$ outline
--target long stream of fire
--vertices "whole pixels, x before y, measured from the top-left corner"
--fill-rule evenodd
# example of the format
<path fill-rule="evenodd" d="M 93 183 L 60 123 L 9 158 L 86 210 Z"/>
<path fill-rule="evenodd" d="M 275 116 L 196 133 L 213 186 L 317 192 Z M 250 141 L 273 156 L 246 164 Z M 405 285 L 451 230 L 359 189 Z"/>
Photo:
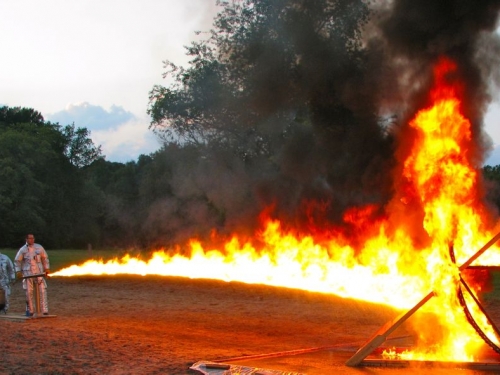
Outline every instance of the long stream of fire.
<path fill-rule="evenodd" d="M 191 254 L 186 256 L 158 250 L 148 261 L 128 256 L 107 262 L 93 260 L 55 272 L 53 276 L 136 274 L 144 275 L 149 274 L 217 279 L 304 289 L 385 304 L 399 308 L 409 308 L 432 290 L 436 296 L 421 309 L 435 317 L 432 327 L 423 323 L 419 328 L 419 345 L 407 356 L 414 359 L 473 360 L 484 343 L 467 321 L 457 298 L 459 267 L 496 234 L 497 229 L 485 223 L 491 223 L 488 211 L 482 201 L 481 184 L 477 163 L 470 161 L 470 152 L 474 147 L 471 135 L 471 124 L 461 109 L 462 86 L 457 82 L 450 83 L 446 77 L 457 69 L 453 62 L 443 57 L 435 67 L 433 87 L 429 95 L 431 105 L 420 110 L 409 124 L 413 139 L 409 152 L 404 151 L 394 198 L 386 208 L 386 217 L 371 224 L 360 245 L 351 243 L 349 238 L 340 231 L 327 240 L 283 229 L 279 221 L 268 218 L 255 236 L 258 241 L 244 240 L 236 234 L 220 248 L 214 249 L 195 240 L 190 241 Z M 475 262 L 482 265 L 500 265 L 500 254 L 497 247 L 493 247 Z M 350 210 L 345 217 L 345 221 L 363 217 L 369 206 Z M 500 345 L 485 322 L 483 329 L 493 341 Z M 480 291 L 481 285 L 471 284 L 476 294 Z M 450 256 L 450 248 L 454 249 L 456 264 Z"/>

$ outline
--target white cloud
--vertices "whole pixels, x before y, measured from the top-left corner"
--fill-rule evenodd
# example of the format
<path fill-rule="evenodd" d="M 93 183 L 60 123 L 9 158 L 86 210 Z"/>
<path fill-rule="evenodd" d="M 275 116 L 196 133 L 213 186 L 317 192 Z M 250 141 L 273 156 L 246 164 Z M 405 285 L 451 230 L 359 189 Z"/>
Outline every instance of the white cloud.
<path fill-rule="evenodd" d="M 74 104 L 68 105 L 64 110 L 44 116 L 48 121 L 57 122 L 61 125 L 66 125 L 71 124 L 74 122 L 77 127 L 84 127 L 90 130 L 101 130 L 121 124 L 135 119 L 137 117 L 132 113 L 127 111 L 120 106 L 112 105 L 108 111 L 102 107 L 85 102 Z"/>
<path fill-rule="evenodd" d="M 101 145 L 107 161 L 123 162 L 137 160 L 138 156 L 142 154 L 147 155 L 159 149 L 161 144 L 154 134 L 148 129 L 149 123 L 146 119 L 133 119 L 112 128 L 92 132 L 91 137 L 95 144 Z"/>
<path fill-rule="evenodd" d="M 65 110 L 44 116 L 46 120 L 65 126 L 74 123 L 76 128 L 88 128 L 91 132 L 90 137 L 96 145 L 102 146 L 103 153 L 108 161 L 121 162 L 125 162 L 137 159 L 140 154 L 149 154 L 155 151 L 160 147 L 160 143 L 149 128 L 150 121 L 146 116 L 138 117 L 118 106 L 112 105 L 108 111 L 103 107 L 84 102 L 83 103 L 71 104 L 67 106 Z"/>

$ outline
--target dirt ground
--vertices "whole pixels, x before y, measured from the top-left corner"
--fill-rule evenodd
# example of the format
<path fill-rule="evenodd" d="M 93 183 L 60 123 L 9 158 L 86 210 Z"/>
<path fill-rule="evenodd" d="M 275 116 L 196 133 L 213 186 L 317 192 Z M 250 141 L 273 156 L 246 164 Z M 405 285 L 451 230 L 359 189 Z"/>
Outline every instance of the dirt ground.
<path fill-rule="evenodd" d="M 0 353 L 0 374 L 201 374 L 188 368 L 194 363 L 203 359 L 208 361 L 286 351 L 343 345 L 358 348 L 383 324 L 399 314 L 388 308 L 333 296 L 289 289 L 222 281 L 150 276 L 86 276 L 82 277 L 53 277 L 48 280 L 50 314 L 57 317 L 22 320 L 0 319 L 0 335 L 2 342 Z M 24 310 L 24 293 L 20 284 L 14 285 L 9 316 L 21 316 Z"/>
<path fill-rule="evenodd" d="M 200 374 L 188 367 L 200 360 L 212 360 L 342 344 L 362 345 L 385 321 L 394 317 L 395 312 L 389 309 L 327 295 L 287 289 L 220 281 L 150 276 L 90 276 L 86 277 L 53 277 L 48 280 L 50 314 L 57 317 L 22 320 L 0 319 L 0 336 L 3 344 L 0 353 L 0 374 Z M 24 292 L 18 282 L 13 288 L 9 315 L 20 316 L 24 310 Z"/>

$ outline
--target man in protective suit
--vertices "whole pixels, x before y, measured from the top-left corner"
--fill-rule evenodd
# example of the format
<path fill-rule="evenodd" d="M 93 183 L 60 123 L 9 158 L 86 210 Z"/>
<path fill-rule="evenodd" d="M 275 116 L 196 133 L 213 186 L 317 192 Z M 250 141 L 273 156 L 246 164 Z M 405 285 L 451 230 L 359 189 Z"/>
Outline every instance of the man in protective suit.
<path fill-rule="evenodd" d="M 15 280 L 15 273 L 13 263 L 7 255 L 0 253 L 0 291 L 2 294 L 0 297 L 0 311 L 2 311 L 6 314 L 9 308 L 9 300 L 11 292 L 11 288 L 10 286 Z"/>
<path fill-rule="evenodd" d="M 41 245 L 34 242 L 35 239 L 33 234 L 26 235 L 26 244 L 19 249 L 14 261 L 16 273 L 18 278 L 34 275 L 41 274 L 48 276 L 50 269 L 49 259 L 45 250 Z M 40 307 L 44 315 L 48 315 L 47 285 L 44 276 L 39 277 L 23 278 L 23 288 L 26 292 L 26 316 L 33 316 L 36 308 L 33 301 L 34 291 L 36 287 L 40 298 Z"/>

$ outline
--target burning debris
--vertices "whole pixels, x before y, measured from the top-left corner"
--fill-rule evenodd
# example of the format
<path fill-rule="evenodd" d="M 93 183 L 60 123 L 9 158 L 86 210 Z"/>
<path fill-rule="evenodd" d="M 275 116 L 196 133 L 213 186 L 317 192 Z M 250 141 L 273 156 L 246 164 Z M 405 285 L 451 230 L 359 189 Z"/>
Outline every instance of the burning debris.
<path fill-rule="evenodd" d="M 419 325 L 417 341 L 410 354 L 412 359 L 450 361 L 474 361 L 485 347 L 485 341 L 496 350 L 500 346 L 499 335 L 478 300 L 481 284 L 477 281 L 464 281 L 460 272 L 471 265 L 500 265 L 500 252 L 495 244 L 500 227 L 497 214 L 487 204 L 479 170 L 490 143 L 481 128 L 483 115 L 491 97 L 487 80 L 497 72 L 493 70 L 498 58 L 483 46 L 499 46 L 496 28 L 500 1 L 425 1 L 401 0 L 387 3 L 377 9 L 377 16 L 366 27 L 365 46 L 371 68 L 348 89 L 344 86 L 345 103 L 371 97 L 371 102 L 349 107 L 354 112 L 378 107 L 379 114 L 397 113 L 396 122 L 387 129 L 395 141 L 394 168 L 386 168 L 390 163 L 381 162 L 379 170 L 370 163 L 339 166 L 342 171 L 369 176 L 356 178 L 372 188 L 370 199 L 354 198 L 356 205 L 342 206 L 341 220 L 323 223 L 321 230 L 313 230 L 320 214 L 341 200 L 313 199 L 315 194 L 302 196 L 301 205 L 310 209 L 308 231 L 300 230 L 267 211 L 261 215 L 262 227 L 252 239 L 236 232 L 220 246 L 190 240 L 191 255 L 184 255 L 171 251 L 157 251 L 149 261 L 128 257 L 106 263 L 93 261 L 56 272 L 53 276 L 126 273 L 151 274 L 221 279 L 305 289 L 386 304 L 410 311 L 400 318 L 401 323 L 418 310 L 435 317 L 433 326 Z M 346 162 L 346 154 L 337 160 L 333 151 L 327 153 L 329 160 L 313 159 L 320 164 L 329 166 L 326 175 L 310 173 L 295 152 L 297 144 L 289 144 L 283 156 L 282 173 L 306 173 L 317 184 L 305 183 L 303 191 L 321 192 L 318 196 L 348 197 L 350 192 L 335 180 L 335 166 Z M 325 134 L 325 123 L 338 121 L 324 114 L 314 126 L 315 135 L 306 139 L 301 152 L 317 157 L 315 139 Z M 353 161 L 365 151 L 359 141 L 367 141 L 374 130 L 372 125 L 358 128 L 360 138 L 353 141 L 356 148 L 344 143 L 340 149 L 352 153 Z M 288 192 L 277 188 L 278 183 L 263 190 L 282 204 Z M 368 151 L 371 160 L 387 153 L 387 142 L 381 142 Z M 326 135 L 320 148 L 338 145 L 338 141 Z M 486 243 L 491 250 L 478 255 L 477 249 L 483 249 Z M 382 183 L 371 183 L 376 176 L 380 171 Z M 366 356 L 364 351 L 352 364 L 356 365 Z M 336 117 L 340 112 L 333 110 L 327 114 Z M 385 340 L 389 328 L 376 344 Z M 372 170 L 357 170 L 361 164 Z M 375 187 L 384 190 L 375 195 Z M 214 243 L 222 241 L 215 234 Z M 386 181 L 393 183 L 388 190 Z"/>

